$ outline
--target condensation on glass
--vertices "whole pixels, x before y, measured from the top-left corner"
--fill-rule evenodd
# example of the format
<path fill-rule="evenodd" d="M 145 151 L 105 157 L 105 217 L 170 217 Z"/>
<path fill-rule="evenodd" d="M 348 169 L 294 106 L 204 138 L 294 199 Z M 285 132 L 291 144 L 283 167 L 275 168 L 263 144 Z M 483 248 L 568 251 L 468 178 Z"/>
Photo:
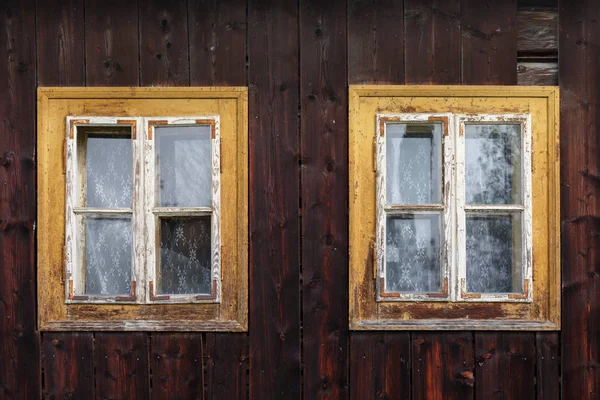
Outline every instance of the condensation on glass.
<path fill-rule="evenodd" d="M 465 123 L 465 177 L 466 241 L 466 288 L 469 293 L 523 293 L 524 287 L 523 264 L 523 212 L 525 208 L 523 196 L 523 160 L 521 124 L 473 124 Z M 516 206 L 508 210 L 505 205 Z"/>
<path fill-rule="evenodd" d="M 442 176 L 443 154 L 442 145 L 443 127 L 442 123 L 417 122 L 388 122 L 386 126 L 385 139 L 385 210 L 386 214 L 385 231 L 385 291 L 395 293 L 428 293 L 441 291 L 442 273 L 441 262 L 443 223 Z M 404 206 L 400 211 L 393 206 Z M 433 210 L 428 206 L 438 206 Z"/>
<path fill-rule="evenodd" d="M 78 128 L 77 139 L 77 178 L 79 194 L 76 198 L 79 248 L 77 264 L 79 269 L 79 284 L 74 288 L 75 294 L 81 295 L 104 296 L 130 295 L 132 288 L 132 234 L 133 156 L 131 128 L 120 126 L 105 127 L 90 126 Z"/>

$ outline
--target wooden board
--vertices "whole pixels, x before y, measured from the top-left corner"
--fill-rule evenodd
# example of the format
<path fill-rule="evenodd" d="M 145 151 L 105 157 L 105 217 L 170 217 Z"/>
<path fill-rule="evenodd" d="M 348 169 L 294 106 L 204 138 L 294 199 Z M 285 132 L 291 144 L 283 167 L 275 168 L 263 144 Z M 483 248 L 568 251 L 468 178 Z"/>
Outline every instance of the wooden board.
<path fill-rule="evenodd" d="M 599 134 L 600 122 L 598 112 L 600 108 L 599 100 L 600 72 L 597 65 L 600 54 L 597 44 L 600 40 L 600 27 L 597 22 L 600 17 L 600 9 L 596 1 L 583 1 L 573 2 L 561 1 L 559 5 L 560 22 L 559 55 L 559 70 L 561 90 L 561 179 L 561 199 L 563 286 L 563 328 L 561 336 L 562 379 L 562 392 L 565 399 L 588 399 L 597 398 L 600 391 L 600 343 L 600 307 L 600 276 L 598 267 L 600 260 L 600 195 Z"/>
<path fill-rule="evenodd" d="M 206 333 L 206 354 L 205 352 L 206 385 L 207 389 L 205 397 L 206 400 L 229 399 L 246 399 L 248 394 L 248 367 L 247 338 L 246 334 L 236 334 Z"/>
<path fill-rule="evenodd" d="M 460 84 L 460 71 L 461 67 L 460 50 L 461 41 L 460 30 L 460 0 L 406 0 L 404 5 L 405 19 L 405 84 Z"/>
<path fill-rule="evenodd" d="M 539 400 L 555 400 L 561 398 L 560 382 L 561 378 L 560 371 L 560 353 L 559 334 L 554 332 L 538 332 L 535 337 L 536 367 L 536 398 Z"/>
<path fill-rule="evenodd" d="M 302 282 L 304 395 L 304 399 L 343 399 L 348 397 L 348 285 L 348 270 L 340 267 L 348 264 L 348 217 L 345 205 L 348 201 L 347 180 L 347 89 L 345 68 L 346 60 L 346 16 L 345 1 L 334 1 L 326 3 L 319 0 L 307 0 L 300 3 L 301 43 L 301 140 L 302 158 L 301 162 L 302 236 Z"/>
<path fill-rule="evenodd" d="M 43 397 L 49 399 L 78 399 L 85 400 L 94 398 L 94 362 L 93 355 L 94 341 L 92 333 L 76 333 L 54 332 L 45 334 L 42 338 L 44 379 Z"/>
<path fill-rule="evenodd" d="M 299 163 L 298 72 L 298 10 L 296 1 L 254 0 L 248 4 L 248 51 L 250 185 L 250 314 L 253 320 L 250 330 L 250 396 L 254 399 L 298 399 L 301 392 L 300 312 L 301 308 L 299 281 L 300 268 L 299 263 Z"/>
<path fill-rule="evenodd" d="M 0 4 L 0 46 L 4 55 L 0 64 L 0 261 L 0 384 L 0 398 L 11 399 L 39 398 L 41 386 L 40 371 L 40 337 L 36 330 L 35 271 L 35 144 L 36 140 L 35 123 L 35 92 L 36 72 L 35 37 L 34 0 L 9 1 Z"/>
<path fill-rule="evenodd" d="M 410 336 L 408 332 L 397 333 L 371 332 L 353 332 L 350 341 L 350 383 L 350 398 L 354 400 L 373 399 L 411 399 L 411 387 L 410 377 L 411 371 Z"/>

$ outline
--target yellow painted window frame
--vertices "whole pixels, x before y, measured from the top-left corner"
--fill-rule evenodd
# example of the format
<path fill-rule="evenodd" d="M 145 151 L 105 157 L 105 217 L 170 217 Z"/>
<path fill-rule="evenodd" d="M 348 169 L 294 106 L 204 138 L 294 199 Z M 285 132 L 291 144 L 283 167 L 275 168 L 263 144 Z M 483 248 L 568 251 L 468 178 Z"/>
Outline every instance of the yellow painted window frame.
<path fill-rule="evenodd" d="M 560 330 L 560 253 L 559 92 L 557 87 L 455 86 L 394 86 L 358 85 L 349 87 L 349 226 L 350 261 L 349 288 L 349 323 L 352 330 L 409 330 L 413 329 L 446 330 Z M 531 116 L 532 152 L 531 156 L 532 196 L 532 267 L 531 302 L 479 302 L 472 299 L 455 301 L 387 301 L 377 296 L 377 247 L 375 243 L 377 218 L 376 213 L 376 170 L 377 116 L 391 114 L 452 114 L 518 114 Z"/>
<path fill-rule="evenodd" d="M 38 328 L 43 331 L 79 330 L 120 331 L 248 331 L 248 93 L 245 87 L 147 88 L 130 87 L 116 88 L 38 88 L 38 131 L 37 154 L 38 180 Z M 89 115 L 130 120 L 140 117 L 174 117 L 196 115 L 218 116 L 220 121 L 221 251 L 221 302 L 162 304 L 87 304 L 66 301 L 65 248 L 66 128 L 67 117 Z"/>

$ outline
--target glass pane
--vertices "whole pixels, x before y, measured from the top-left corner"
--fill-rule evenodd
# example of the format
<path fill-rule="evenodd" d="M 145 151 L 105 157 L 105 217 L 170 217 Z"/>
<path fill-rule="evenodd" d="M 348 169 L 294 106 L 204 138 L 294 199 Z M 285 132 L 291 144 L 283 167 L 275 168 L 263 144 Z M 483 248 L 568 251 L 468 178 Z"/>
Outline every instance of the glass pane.
<path fill-rule="evenodd" d="M 121 217 L 112 216 L 108 217 L 87 217 L 82 217 L 85 231 L 85 294 L 96 295 L 127 295 L 131 294 L 132 246 L 131 218 L 129 216 Z"/>
<path fill-rule="evenodd" d="M 173 126 L 156 128 L 156 163 L 157 205 L 165 207 L 210 207 L 212 198 L 211 129 L 210 125 L 201 125 L 197 126 Z"/>
<path fill-rule="evenodd" d="M 441 203 L 442 149 L 442 124 L 397 124 L 387 124 L 386 135 L 386 181 L 387 203 L 399 205 L 412 204 L 426 204 Z"/>
<path fill-rule="evenodd" d="M 520 213 L 500 215 L 488 215 L 469 213 L 466 218 L 466 267 L 467 291 L 477 293 L 500 293 L 505 292 L 522 293 L 523 289 L 522 256 L 522 225 Z"/>
<path fill-rule="evenodd" d="M 440 251 L 441 233 L 441 219 L 439 214 L 403 214 L 387 216 L 386 224 L 386 292 L 441 292 Z"/>
<path fill-rule="evenodd" d="M 160 260 L 157 272 L 158 281 L 157 292 L 161 294 L 206 294 L 211 293 L 211 217 L 206 215 L 201 217 L 165 218 L 160 218 Z"/>
<path fill-rule="evenodd" d="M 466 147 L 465 151 L 466 199 L 466 204 L 521 204 L 521 175 L 522 167 L 521 144 L 521 125 L 468 125 L 465 128 Z"/>
<path fill-rule="evenodd" d="M 81 135 L 85 141 L 85 190 L 87 207 L 108 208 L 132 208 L 132 141 L 130 136 L 102 134 Z"/>

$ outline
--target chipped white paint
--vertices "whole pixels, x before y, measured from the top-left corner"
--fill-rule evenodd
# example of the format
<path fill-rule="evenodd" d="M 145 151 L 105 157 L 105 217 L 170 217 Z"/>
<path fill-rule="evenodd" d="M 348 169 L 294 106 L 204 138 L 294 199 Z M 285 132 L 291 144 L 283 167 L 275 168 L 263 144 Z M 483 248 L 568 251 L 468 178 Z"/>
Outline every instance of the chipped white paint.
<path fill-rule="evenodd" d="M 116 128 L 128 128 L 132 136 L 132 164 L 134 193 L 138 193 L 142 185 L 142 178 L 139 173 L 141 160 L 141 156 L 139 136 L 135 134 L 141 125 L 141 118 L 71 116 L 66 118 L 66 182 L 65 255 L 65 303 L 135 303 L 140 297 L 140 288 L 135 283 L 135 296 L 129 300 L 128 295 L 91 295 L 85 294 L 85 267 L 83 257 L 85 253 L 85 237 L 84 216 L 91 216 L 131 215 L 133 233 L 143 229 L 143 222 L 134 211 L 138 208 L 139 196 L 134 195 L 132 199 L 132 208 L 114 208 L 116 209 L 86 207 L 84 182 L 85 176 L 85 149 L 77 147 L 78 136 L 82 127 L 106 127 L 112 130 Z M 138 235 L 132 234 L 132 282 L 139 282 L 141 273 L 141 267 L 143 243 Z"/>
<path fill-rule="evenodd" d="M 220 141 L 219 116 L 214 116 L 148 118 L 142 117 L 66 117 L 66 174 L 65 299 L 66 303 L 147 303 L 219 303 L 221 298 L 221 281 L 220 254 L 221 248 L 220 219 Z M 157 125 L 170 125 L 189 126 L 211 124 L 212 188 L 212 207 L 173 208 L 169 207 L 155 207 L 155 194 L 154 147 L 153 122 Z M 194 295 L 169 295 L 167 300 L 151 300 L 148 282 L 156 282 L 156 248 L 159 238 L 156 228 L 156 220 L 162 216 L 201 216 L 212 215 L 211 227 L 212 278 L 216 292 L 211 297 Z M 110 209 L 85 207 L 82 179 L 85 169 L 77 144 L 77 133 L 80 126 L 115 127 L 132 127 L 133 185 L 132 208 Z M 79 255 L 85 252 L 83 219 L 83 215 L 132 215 L 132 279 L 135 283 L 135 297 L 130 300 L 121 295 L 117 296 L 85 295 L 85 268 Z M 69 280 L 73 281 L 71 294 Z"/>
<path fill-rule="evenodd" d="M 472 302 L 532 302 L 532 209 L 531 178 L 532 174 L 531 153 L 532 149 L 531 136 L 531 116 L 527 114 L 478 114 L 474 115 L 456 115 L 455 122 L 455 132 L 461 133 L 457 136 L 456 157 L 456 181 L 457 189 L 456 193 L 457 213 L 457 250 L 456 259 L 458 274 L 453 286 L 457 301 Z M 488 124 L 504 124 L 509 123 L 521 125 L 523 157 L 522 162 L 523 190 L 522 205 L 465 205 L 465 138 L 464 133 L 465 123 Z M 524 288 L 523 293 L 466 293 L 466 211 L 477 211 L 481 213 L 495 214 L 500 213 L 522 213 L 523 217 L 522 231 L 522 251 L 523 282 Z"/>
<path fill-rule="evenodd" d="M 144 241 L 146 245 L 146 269 L 147 275 L 144 283 L 145 289 L 145 302 L 157 304 L 174 303 L 219 303 L 221 298 L 221 275 L 220 260 L 221 256 L 220 195 L 220 122 L 218 114 L 211 116 L 181 117 L 153 117 L 144 119 L 144 171 L 146 188 L 144 192 L 146 228 L 144 234 Z M 211 207 L 156 207 L 156 175 L 154 159 L 155 155 L 155 141 L 154 126 L 184 126 L 205 125 L 210 122 L 211 128 L 212 202 Z M 150 292 L 150 282 L 153 282 L 153 288 L 155 291 L 158 285 L 157 274 L 158 256 L 155 251 L 159 247 L 160 235 L 157 229 L 157 224 L 159 217 L 192 216 L 206 216 L 211 215 L 211 228 L 212 280 L 216 292 L 209 296 L 195 294 L 159 295 Z"/>
<path fill-rule="evenodd" d="M 453 147 L 453 135 L 448 133 L 452 126 L 452 115 L 448 113 L 433 113 L 429 114 L 378 114 L 376 121 L 376 203 L 376 234 L 375 251 L 376 285 L 377 301 L 448 301 L 451 297 L 450 291 L 452 279 L 452 272 L 451 263 L 453 248 L 453 184 L 453 165 L 452 161 Z M 387 203 L 386 188 L 386 131 L 388 122 L 397 123 L 421 123 L 425 124 L 442 123 L 442 144 L 443 148 L 442 173 L 443 186 L 442 191 L 443 204 L 429 204 L 399 205 Z M 386 216 L 408 212 L 417 214 L 438 210 L 442 215 L 442 230 L 440 262 L 441 273 L 440 280 L 441 293 L 408 292 L 398 293 L 385 293 L 386 263 Z"/>

